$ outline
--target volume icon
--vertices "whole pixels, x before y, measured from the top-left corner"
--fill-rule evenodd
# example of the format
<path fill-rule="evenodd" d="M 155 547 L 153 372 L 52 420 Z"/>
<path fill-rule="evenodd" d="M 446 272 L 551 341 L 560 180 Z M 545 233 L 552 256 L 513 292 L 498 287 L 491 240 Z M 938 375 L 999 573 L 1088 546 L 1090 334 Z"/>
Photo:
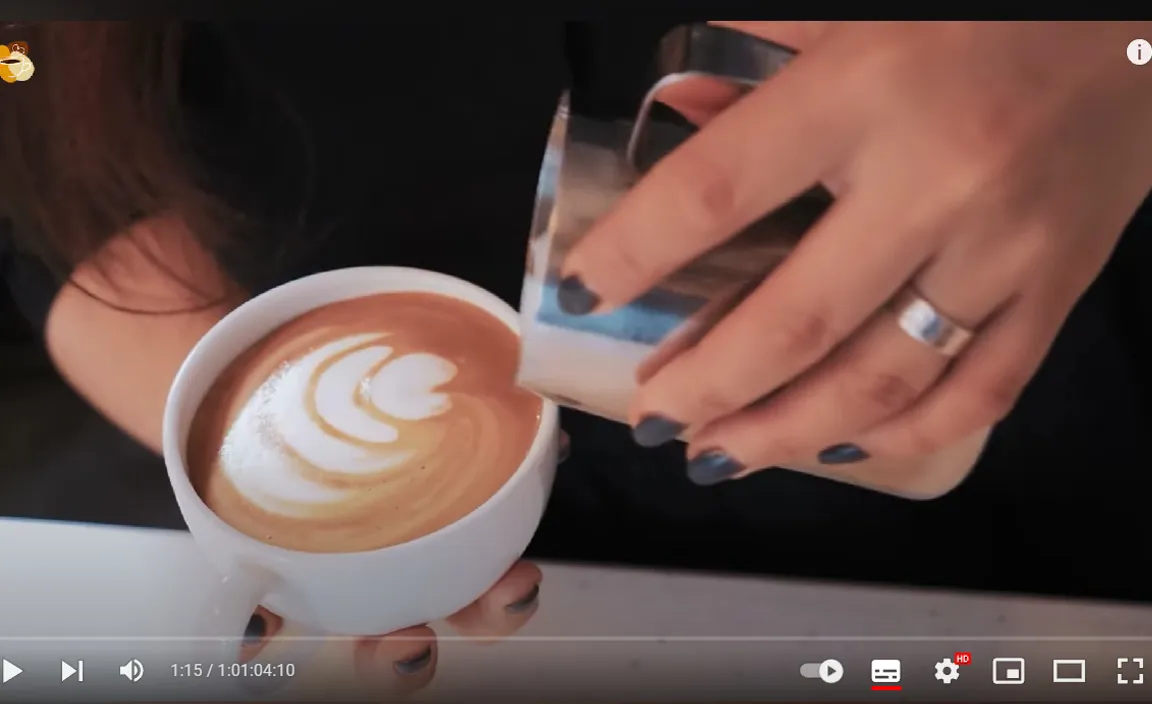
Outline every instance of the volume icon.
<path fill-rule="evenodd" d="M 138 660 L 134 659 L 119 668 L 119 673 L 128 679 L 133 682 L 138 682 L 142 677 L 144 673 L 144 669 L 142 663 Z"/>

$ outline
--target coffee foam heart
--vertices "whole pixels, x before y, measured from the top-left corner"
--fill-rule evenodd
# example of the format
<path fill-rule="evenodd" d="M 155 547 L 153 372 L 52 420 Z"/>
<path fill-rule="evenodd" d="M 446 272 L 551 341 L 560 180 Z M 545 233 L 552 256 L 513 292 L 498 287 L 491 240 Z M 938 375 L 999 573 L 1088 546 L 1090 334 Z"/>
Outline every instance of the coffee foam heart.
<path fill-rule="evenodd" d="M 431 294 L 385 294 L 326 306 L 289 323 L 246 352 L 223 374 L 201 406 L 189 440 L 189 466 L 198 492 L 219 516 L 244 532 L 287 547 L 316 551 L 354 551 L 401 542 L 452 522 L 483 502 L 514 472 L 534 439 L 541 405 L 538 398 L 513 386 L 518 341 L 514 334 L 491 316 L 463 302 Z"/>

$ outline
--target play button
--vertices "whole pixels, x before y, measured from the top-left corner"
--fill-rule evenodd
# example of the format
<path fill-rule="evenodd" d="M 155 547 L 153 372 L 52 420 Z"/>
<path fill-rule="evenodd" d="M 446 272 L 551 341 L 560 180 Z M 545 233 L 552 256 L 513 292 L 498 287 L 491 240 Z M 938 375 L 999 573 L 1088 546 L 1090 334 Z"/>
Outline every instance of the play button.
<path fill-rule="evenodd" d="M 835 683 L 840 681 L 844 673 L 844 669 L 842 665 L 838 660 L 830 659 L 822 662 L 819 666 L 818 674 L 820 679 L 826 683 Z"/>
<path fill-rule="evenodd" d="M 23 670 L 5 659 L 0 664 L 0 683 L 6 683 L 22 673 Z"/>

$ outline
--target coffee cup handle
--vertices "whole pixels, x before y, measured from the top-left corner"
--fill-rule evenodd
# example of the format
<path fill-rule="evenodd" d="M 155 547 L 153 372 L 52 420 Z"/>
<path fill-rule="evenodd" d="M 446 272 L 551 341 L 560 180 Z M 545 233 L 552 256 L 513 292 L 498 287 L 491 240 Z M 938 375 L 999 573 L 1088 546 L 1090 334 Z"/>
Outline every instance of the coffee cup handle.
<path fill-rule="evenodd" d="M 197 621 L 197 641 L 206 646 L 205 656 L 212 658 L 211 662 L 238 663 L 247 625 L 262 601 L 275 586 L 276 578 L 257 568 L 243 565 L 235 565 L 220 575 L 214 585 L 207 590 Z M 308 657 L 317 649 L 324 632 L 293 622 L 293 636 L 287 657 L 298 663 Z"/>
<path fill-rule="evenodd" d="M 215 643 L 222 651 L 219 655 L 227 655 L 230 648 L 234 649 L 232 660 L 238 655 L 247 625 L 252 615 L 275 583 L 272 577 L 255 568 L 236 564 L 222 573 L 204 595 L 204 600 L 199 612 L 196 626 L 198 638 L 207 643 Z"/>
<path fill-rule="evenodd" d="M 234 565 L 218 576 L 214 584 L 206 590 L 196 618 L 194 645 L 196 662 L 230 667 L 239 663 L 247 625 L 261 603 L 277 584 L 277 580 L 271 575 L 257 568 L 244 565 Z M 290 665 L 295 669 L 303 667 L 319 648 L 326 633 L 291 621 L 292 636 L 277 648 L 275 662 Z M 227 677 L 221 683 L 230 695 L 253 699 L 274 695 L 287 681 L 284 677 Z M 254 661 L 264 663 L 259 657 Z"/>

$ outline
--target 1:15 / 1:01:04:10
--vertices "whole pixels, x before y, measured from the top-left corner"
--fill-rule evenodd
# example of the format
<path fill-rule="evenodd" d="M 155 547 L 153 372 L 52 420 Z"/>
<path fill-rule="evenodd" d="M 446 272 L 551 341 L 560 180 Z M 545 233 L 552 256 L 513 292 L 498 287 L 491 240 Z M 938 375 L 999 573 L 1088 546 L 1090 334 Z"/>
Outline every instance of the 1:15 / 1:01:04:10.
<path fill-rule="evenodd" d="M 214 677 L 293 677 L 295 673 L 295 666 L 291 663 L 213 663 L 209 664 L 197 663 L 177 664 L 171 665 L 173 677 L 209 678 Z"/>

